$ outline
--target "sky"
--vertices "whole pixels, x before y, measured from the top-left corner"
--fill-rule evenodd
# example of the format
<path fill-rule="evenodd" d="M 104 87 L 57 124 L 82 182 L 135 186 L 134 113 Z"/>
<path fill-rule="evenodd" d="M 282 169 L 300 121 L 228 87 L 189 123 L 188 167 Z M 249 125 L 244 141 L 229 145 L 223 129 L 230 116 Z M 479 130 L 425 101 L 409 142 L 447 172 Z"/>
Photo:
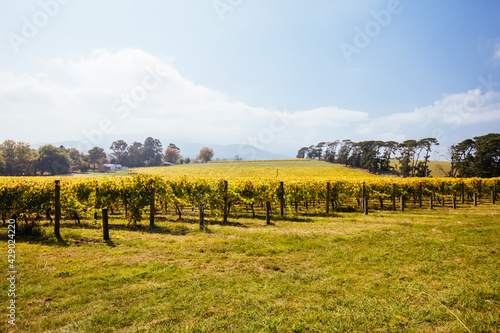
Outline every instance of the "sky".
<path fill-rule="evenodd" d="M 130 138 L 142 142 L 148 134 L 173 142 L 250 145 L 257 148 L 294 157 L 299 148 L 325 141 L 403 140 L 436 137 L 440 143 L 437 152 L 444 155 L 448 147 L 468 138 L 500 131 L 500 0 L 363 0 L 100 0 L 1 0 L 0 8 L 0 142 L 8 139 L 32 143 L 76 141 L 80 150 L 85 151 L 92 147 L 109 145 L 109 141 Z"/>

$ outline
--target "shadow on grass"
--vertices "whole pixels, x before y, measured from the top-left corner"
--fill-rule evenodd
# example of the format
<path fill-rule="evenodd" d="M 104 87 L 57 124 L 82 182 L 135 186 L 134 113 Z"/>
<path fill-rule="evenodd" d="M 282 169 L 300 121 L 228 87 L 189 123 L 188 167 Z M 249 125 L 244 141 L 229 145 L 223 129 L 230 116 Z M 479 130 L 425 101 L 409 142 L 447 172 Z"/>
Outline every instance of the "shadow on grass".
<path fill-rule="evenodd" d="M 51 230 L 54 226 L 47 221 L 39 224 L 27 224 L 22 227 L 20 231 L 24 231 L 16 235 L 16 241 L 34 243 L 45 245 L 67 247 L 73 245 L 98 244 L 105 243 L 110 247 L 115 247 L 116 245 L 112 240 L 106 242 L 101 238 L 90 238 L 81 236 L 70 231 L 73 230 L 91 230 L 98 231 L 102 230 L 101 224 L 88 221 L 83 221 L 80 223 L 76 223 L 69 220 L 63 220 L 60 226 L 62 232 L 70 232 L 70 234 L 63 235 L 63 238 L 57 239 Z M 113 223 L 108 224 L 111 239 L 113 238 L 113 231 L 122 231 L 139 232 L 162 235 L 184 236 L 194 232 L 200 232 L 196 227 L 195 229 L 182 227 L 182 224 L 188 224 L 195 225 L 199 224 L 199 217 L 187 215 L 182 220 L 162 217 L 158 217 L 155 227 L 150 227 L 149 224 L 135 224 Z M 265 226 L 265 216 L 261 215 L 256 215 L 255 217 L 243 215 L 231 216 L 229 221 L 224 222 L 208 215 L 205 219 L 205 233 L 213 233 L 207 226 L 214 225 L 235 227 L 247 229 L 254 226 L 255 222 L 261 222 Z M 315 221 L 312 217 L 298 216 L 289 216 L 279 217 L 279 215 L 273 215 L 271 225 L 275 225 L 280 222 L 292 222 L 307 223 Z M 164 222 L 175 223 L 179 223 L 179 227 L 166 226 L 160 225 Z M 0 235 L 0 240 L 7 239 L 6 235 Z M 334 215 L 325 215 L 323 216 L 334 217 Z M 113 222 L 112 218 L 109 222 Z"/>
<path fill-rule="evenodd" d="M 53 234 L 49 235 L 43 231 L 39 234 L 35 235 L 16 235 L 16 243 L 22 243 L 39 244 L 43 245 L 52 246 L 67 247 L 71 245 L 71 243 L 64 239 L 57 239 Z"/>
<path fill-rule="evenodd" d="M 239 222 L 229 221 L 226 222 L 214 220 L 208 220 L 208 224 L 211 225 L 230 226 L 235 227 L 248 228 L 248 226 L 244 224 Z"/>
<path fill-rule="evenodd" d="M 266 217 L 263 215 L 256 215 L 255 217 L 249 216 L 240 215 L 233 217 L 231 217 L 232 221 L 224 222 L 220 221 L 216 221 L 210 220 L 210 224 L 214 224 L 224 226 L 232 226 L 237 227 L 248 228 L 251 226 L 234 220 L 240 219 L 249 220 L 254 222 L 257 221 L 261 222 L 262 221 L 265 226 Z M 296 222 L 303 223 L 314 222 L 314 219 L 310 217 L 288 216 L 281 217 L 277 214 L 271 216 L 271 220 L 272 224 L 279 222 Z M 328 215 L 324 215 L 330 217 L 336 217 L 333 215 Z M 319 215 L 312 215 L 312 217 L 316 217 Z"/>
<path fill-rule="evenodd" d="M 171 228 L 158 225 L 151 227 L 149 225 L 135 224 L 125 225 L 127 224 L 119 224 L 109 223 L 108 226 L 110 233 L 114 230 L 127 231 L 135 231 L 148 233 L 155 234 L 164 234 L 180 236 L 186 235 L 192 231 L 188 229 L 182 228 Z M 78 224 L 70 223 L 61 223 L 61 229 L 82 229 L 97 230 L 101 230 L 101 226 L 96 224 L 83 222 Z M 112 234 L 110 237 L 112 238 Z"/>
<path fill-rule="evenodd" d="M 205 224 L 208 225 L 231 226 L 236 227 L 246 228 L 250 227 L 242 223 L 235 221 L 228 221 L 226 222 L 220 221 L 212 217 L 213 218 L 207 217 L 205 217 Z M 164 219 L 163 221 L 171 222 L 176 223 L 199 224 L 199 219 L 198 217 L 194 217 L 188 216 L 190 217 L 185 217 L 180 220 L 178 219 Z"/>
<path fill-rule="evenodd" d="M 42 229 L 41 228 L 40 233 L 28 235 L 19 235 L 15 238 L 17 243 L 24 243 L 37 244 L 49 246 L 70 247 L 68 246 L 74 245 L 95 244 L 106 243 L 110 247 L 116 247 L 115 243 L 112 240 L 106 241 L 102 239 L 90 238 L 85 237 L 77 239 L 71 238 L 56 238 L 53 234 L 49 234 Z"/>
<path fill-rule="evenodd" d="M 52 234 L 48 233 L 44 230 L 39 227 L 38 229 L 34 229 L 35 231 L 30 234 L 21 234 L 16 236 L 16 243 L 25 243 L 38 244 L 50 246 L 68 247 L 72 245 L 95 244 L 106 243 L 110 247 L 116 247 L 115 243 L 111 240 L 106 241 L 102 239 L 91 238 L 85 237 L 77 239 L 71 238 L 57 238 Z M 6 238 L 4 235 L 0 235 L 0 240 Z"/>
<path fill-rule="evenodd" d="M 105 241 L 102 237 L 98 238 L 93 238 L 85 237 L 70 232 L 73 230 L 93 230 L 97 231 L 101 230 L 101 226 L 90 222 L 75 223 L 67 222 L 60 223 L 60 229 L 63 234 L 61 238 L 57 239 L 53 232 L 53 224 L 48 223 L 38 224 L 29 224 L 21 226 L 15 236 L 15 241 L 19 243 L 32 243 L 51 246 L 67 247 L 73 245 L 98 244 L 105 243 L 110 247 L 115 247 L 116 245 L 113 240 Z M 148 225 L 139 225 L 109 224 L 110 238 L 113 239 L 113 230 L 134 231 L 155 234 L 182 236 L 186 235 L 194 231 L 184 228 L 170 228 L 158 225 L 152 228 Z M 6 232 L 0 233 L 0 241 L 9 239 Z M 65 231 L 71 233 L 64 235 Z"/>
<path fill-rule="evenodd" d="M 306 217 L 302 216 L 303 217 L 291 215 L 293 216 L 284 216 L 282 217 L 278 215 L 273 215 L 272 214 L 271 219 L 272 224 L 273 224 L 277 222 L 290 222 L 307 223 L 314 222 L 314 219 L 310 217 Z M 252 220 L 258 220 L 266 222 L 266 217 L 264 216 L 257 216 Z M 318 217 L 319 215 L 315 214 L 317 215 L 310 215 L 313 217 Z M 328 215 L 328 217 L 335 217 L 332 215 Z"/>
<path fill-rule="evenodd" d="M 295 216 L 292 216 L 288 217 L 287 216 L 280 218 L 281 221 L 294 222 L 312 222 L 315 221 L 311 218 L 307 218 Z"/>

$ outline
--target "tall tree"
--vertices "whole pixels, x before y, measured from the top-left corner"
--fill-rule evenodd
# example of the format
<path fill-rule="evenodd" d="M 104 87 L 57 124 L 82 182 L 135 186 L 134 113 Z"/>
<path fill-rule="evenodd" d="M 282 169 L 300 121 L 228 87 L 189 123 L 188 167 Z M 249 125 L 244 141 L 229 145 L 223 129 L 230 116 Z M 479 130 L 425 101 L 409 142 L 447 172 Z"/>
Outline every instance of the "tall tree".
<path fill-rule="evenodd" d="M 169 145 L 170 146 L 166 148 L 165 153 L 162 160 L 173 164 L 177 164 L 182 157 L 181 156 L 178 148 L 176 149 L 172 147 Z"/>
<path fill-rule="evenodd" d="M 0 154 L 2 157 L 3 171 L 5 175 L 15 176 L 28 175 L 32 175 L 35 173 L 36 165 L 36 161 L 38 157 L 36 150 L 32 149 L 28 143 L 20 142 L 16 142 L 12 140 L 5 140 L 0 146 Z"/>
<path fill-rule="evenodd" d="M 15 150 L 16 157 L 15 161 L 16 167 L 16 173 L 19 175 L 35 175 L 36 163 L 38 156 L 37 151 L 31 148 L 29 143 L 21 142 L 17 142 Z"/>
<path fill-rule="evenodd" d="M 382 173 L 393 172 L 394 172 L 394 168 L 392 165 L 392 159 L 398 148 L 399 144 L 398 142 L 394 141 L 388 141 L 383 143 L 381 163 L 380 164 L 380 169 Z"/>
<path fill-rule="evenodd" d="M 71 169 L 71 160 L 69 156 L 64 149 L 50 145 L 45 145 L 38 148 L 39 155 L 38 164 L 41 173 L 47 172 L 52 175 L 65 174 L 69 173 Z"/>
<path fill-rule="evenodd" d="M 341 141 L 336 140 L 332 142 L 328 142 L 326 145 L 326 148 L 324 156 L 325 161 L 332 163 L 335 163 L 337 148 L 337 147 L 340 142 Z"/>
<path fill-rule="evenodd" d="M 143 155 L 144 163 L 148 166 L 157 166 L 161 164 L 162 156 L 163 151 L 161 142 L 157 139 L 153 139 L 152 137 L 148 137 L 145 141 L 143 147 Z"/>
<path fill-rule="evenodd" d="M 307 150 L 308 152 L 308 147 L 303 147 L 301 148 L 300 148 L 297 154 L 296 158 L 301 159 L 306 158 Z"/>
<path fill-rule="evenodd" d="M 352 167 L 361 167 L 361 159 L 363 152 L 362 152 L 360 144 L 358 143 L 353 142 L 351 151 L 350 155 L 348 159 L 348 164 Z"/>
<path fill-rule="evenodd" d="M 322 159 L 325 146 L 326 146 L 326 142 L 319 142 L 314 148 L 314 158 L 318 158 L 320 160 Z"/>
<path fill-rule="evenodd" d="M 406 140 L 398 146 L 400 153 L 400 157 L 398 157 L 399 163 L 400 161 L 400 166 L 399 170 L 402 176 L 405 177 L 414 176 L 415 170 L 416 158 L 415 154 L 418 143 L 416 140 Z"/>
<path fill-rule="evenodd" d="M 16 162 L 16 151 L 15 153 L 16 146 L 16 142 L 12 140 L 5 140 L 0 146 L 0 152 L 2 155 L 4 162 L 4 171 L 6 175 L 14 176 L 15 174 Z"/>
<path fill-rule="evenodd" d="M 198 158 L 202 161 L 202 162 L 207 163 L 212 160 L 212 159 L 214 155 L 213 149 L 207 147 L 203 147 L 200 151 Z"/>
<path fill-rule="evenodd" d="M 316 155 L 315 149 L 315 145 L 310 145 L 312 146 L 309 146 L 307 150 L 306 157 L 309 159 L 314 159 Z"/>
<path fill-rule="evenodd" d="M 74 171 L 81 171 L 83 172 L 88 170 L 89 168 L 88 160 L 85 155 L 85 154 L 81 152 L 74 148 L 67 148 L 63 150 L 69 155 L 71 166 L 71 170 Z"/>
<path fill-rule="evenodd" d="M 463 177 L 472 177 L 475 175 L 474 164 L 474 156 L 476 149 L 476 142 L 471 139 L 466 139 L 458 144 L 451 147 L 452 151 L 452 161 L 456 168 L 458 174 Z"/>
<path fill-rule="evenodd" d="M 126 163 L 126 159 L 128 155 L 127 149 L 128 145 L 124 140 L 118 140 L 116 141 L 115 141 L 111 144 L 110 149 L 114 152 L 110 155 L 115 158 L 118 164 L 125 165 Z"/>
<path fill-rule="evenodd" d="M 457 144 L 450 147 L 449 152 L 451 163 L 451 170 L 448 175 L 453 176 L 457 175 L 461 177 L 500 177 L 500 134 L 496 133 L 491 133 L 486 135 L 475 137 L 472 139 L 467 139 Z"/>
<path fill-rule="evenodd" d="M 139 167 L 144 166 L 143 151 L 143 147 L 142 143 L 138 142 L 133 142 L 132 144 L 127 147 L 128 162 L 128 166 L 133 167 Z"/>
<path fill-rule="evenodd" d="M 96 163 L 98 163 L 101 159 L 106 158 L 106 153 L 105 153 L 103 148 L 98 147 L 94 147 L 88 151 L 90 161 L 93 163 L 93 167 L 94 173 L 96 170 Z"/>
<path fill-rule="evenodd" d="M 500 134 L 491 133 L 483 136 L 474 137 L 476 145 L 476 150 L 474 158 L 474 170 L 475 176 L 480 177 L 500 177 Z"/>
<path fill-rule="evenodd" d="M 346 166 L 349 165 L 351 152 L 354 146 L 354 142 L 350 140 L 343 140 L 339 149 L 338 155 L 338 159 L 339 163 L 345 164 Z"/>
<path fill-rule="evenodd" d="M 0 175 L 5 175 L 5 164 L 2 153 L 1 152 L 0 150 Z"/>
<path fill-rule="evenodd" d="M 424 138 L 424 139 L 419 140 L 418 145 L 424 153 L 424 157 L 423 166 L 424 170 L 423 175 L 421 174 L 416 175 L 419 176 L 423 176 L 428 177 L 430 172 L 428 167 L 428 163 L 430 156 L 431 151 L 432 153 L 432 147 L 435 146 L 439 145 L 438 139 L 434 138 Z"/>
<path fill-rule="evenodd" d="M 384 146 L 384 142 L 380 141 L 364 141 L 366 142 L 361 142 L 357 144 L 360 147 L 362 156 L 361 157 L 359 166 L 363 168 L 368 170 L 373 173 L 378 173 L 381 169 L 382 151 L 381 151 Z"/>

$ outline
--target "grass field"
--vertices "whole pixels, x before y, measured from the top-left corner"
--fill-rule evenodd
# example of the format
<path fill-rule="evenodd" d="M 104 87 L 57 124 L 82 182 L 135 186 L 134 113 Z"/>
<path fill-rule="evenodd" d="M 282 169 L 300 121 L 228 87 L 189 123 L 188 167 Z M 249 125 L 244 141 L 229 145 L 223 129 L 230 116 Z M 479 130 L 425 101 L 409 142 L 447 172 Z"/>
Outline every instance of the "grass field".
<path fill-rule="evenodd" d="M 429 161 L 429 169 L 431 170 L 431 174 L 429 174 L 433 177 L 444 177 L 448 176 L 444 173 L 449 172 L 451 168 L 451 162 L 445 161 Z M 443 172 L 444 169 L 445 172 Z"/>
<path fill-rule="evenodd" d="M 485 204 L 478 207 L 461 206 L 458 210 L 445 209 L 373 212 L 367 216 L 357 213 L 341 214 L 331 217 L 307 217 L 273 221 L 274 225 L 266 227 L 263 220 L 233 219 L 226 226 L 211 222 L 208 233 L 199 231 L 194 216 L 183 222 L 164 220 L 153 230 L 142 227 L 127 228 L 123 220 L 111 219 L 111 242 L 101 243 L 101 229 L 96 225 L 64 223 L 62 230 L 63 243 L 55 242 L 51 226 L 43 225 L 41 229 L 46 236 L 24 240 L 18 239 L 16 244 L 17 292 L 17 332 L 403 332 L 498 332 L 500 328 L 500 206 Z M 7 280 L 1 279 L 1 304 L 7 304 Z M 0 320 L 0 332 L 8 331 L 7 318 Z M 8 271 L 6 255 L 0 265 L 3 272 Z M 7 243 L 4 236 L 0 244 L 7 252 Z M 6 227 L 2 226 L 2 235 L 6 234 Z"/>
<path fill-rule="evenodd" d="M 287 211 L 286 219 L 274 219 L 272 226 L 266 226 L 262 210 L 257 210 L 257 218 L 250 219 L 250 212 L 231 213 L 228 224 L 223 224 L 210 215 L 208 230 L 199 231 L 196 209 L 185 208 L 183 221 L 176 220 L 176 216 L 158 212 L 154 229 L 140 225 L 129 225 L 122 215 L 111 215 L 111 241 L 103 243 L 101 225 L 88 222 L 76 224 L 64 219 L 61 231 L 63 242 L 58 242 L 53 235 L 53 226 L 44 221 L 31 238 L 16 238 L 16 330 L 12 330 L 5 317 L 0 323 L 0 332 L 326 332 L 500 332 L 500 206 L 485 201 L 479 208 L 460 204 L 457 210 L 440 207 L 416 210 L 409 203 L 405 212 L 372 210 L 368 216 L 355 212 L 325 216 L 324 212 L 303 209 L 299 215 Z M 135 169 L 130 172 L 176 177 L 203 178 L 279 179 L 320 180 L 328 178 L 375 181 L 381 177 L 334 164 L 307 160 L 228 162 Z M 0 296 L 1 304 L 7 304 L 9 282 L 4 278 L 0 283 L 3 292 Z M 7 227 L 3 224 L 0 241 L 7 254 Z M 5 272 L 9 271 L 6 254 L 0 268 Z"/>
<path fill-rule="evenodd" d="M 333 164 L 322 161 L 314 160 L 276 160 L 272 161 L 231 161 L 213 162 L 205 164 L 198 164 L 178 165 L 170 167 L 157 167 L 135 168 L 129 170 L 129 173 L 140 173 L 171 177 L 181 176 L 196 177 L 241 178 L 243 177 L 260 178 L 324 178 L 333 177 L 355 178 L 360 176 L 367 177 L 374 176 L 362 170 L 345 167 L 340 164 Z M 444 161 L 429 161 L 429 167 L 432 177 L 447 177 L 443 170 L 449 172 L 451 163 Z M 398 161 L 394 160 L 392 163 L 397 168 Z"/>
<path fill-rule="evenodd" d="M 378 177 L 362 171 L 345 167 L 341 165 L 314 160 L 278 160 L 274 161 L 236 161 L 201 164 L 178 165 L 169 167 L 158 167 L 136 168 L 130 170 L 131 173 L 140 173 L 156 175 L 164 177 L 174 177 L 178 176 L 216 178 L 261 178 L 265 179 L 272 178 L 280 178 L 284 179 L 291 178 L 311 179 L 318 178 L 336 178 L 340 177 L 348 179 L 357 178 L 361 176 L 366 177 Z"/>
<path fill-rule="evenodd" d="M 447 172 L 449 172 L 451 168 L 451 162 L 447 161 L 429 161 L 428 163 L 428 167 L 431 172 L 430 175 L 432 177 L 447 177 L 446 171 Z M 397 160 L 391 160 L 391 165 L 397 169 L 398 167 L 399 169 L 399 161 Z"/>

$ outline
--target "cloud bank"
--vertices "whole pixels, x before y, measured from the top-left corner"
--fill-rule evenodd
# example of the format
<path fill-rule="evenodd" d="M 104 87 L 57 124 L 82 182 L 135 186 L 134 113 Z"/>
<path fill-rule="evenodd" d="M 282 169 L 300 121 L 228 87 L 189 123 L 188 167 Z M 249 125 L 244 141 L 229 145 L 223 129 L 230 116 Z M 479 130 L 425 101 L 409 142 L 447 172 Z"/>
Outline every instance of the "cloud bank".
<path fill-rule="evenodd" d="M 432 105 L 416 108 L 410 112 L 392 114 L 380 117 L 372 117 L 367 110 L 363 111 L 346 109 L 335 106 L 325 106 L 307 110 L 274 110 L 269 108 L 246 105 L 233 100 L 225 94 L 200 85 L 182 76 L 175 68 L 171 60 L 157 57 L 140 50 L 124 49 L 119 51 L 95 50 L 89 57 L 65 59 L 59 58 L 40 62 L 41 73 L 22 73 L 0 72 L 0 108 L 2 115 L 2 130 L 0 140 L 10 139 L 34 143 L 55 141 L 78 140 L 89 146 L 100 145 L 105 134 L 120 139 L 120 135 L 136 133 L 161 132 L 173 140 L 219 144 L 247 144 L 275 152 L 293 152 L 302 146 L 324 141 L 349 138 L 356 140 L 372 139 L 399 140 L 429 136 L 426 132 L 435 127 L 444 128 L 449 131 L 456 131 L 465 126 L 500 121 L 500 96 L 498 92 L 476 89 L 461 93 L 446 95 Z"/>

